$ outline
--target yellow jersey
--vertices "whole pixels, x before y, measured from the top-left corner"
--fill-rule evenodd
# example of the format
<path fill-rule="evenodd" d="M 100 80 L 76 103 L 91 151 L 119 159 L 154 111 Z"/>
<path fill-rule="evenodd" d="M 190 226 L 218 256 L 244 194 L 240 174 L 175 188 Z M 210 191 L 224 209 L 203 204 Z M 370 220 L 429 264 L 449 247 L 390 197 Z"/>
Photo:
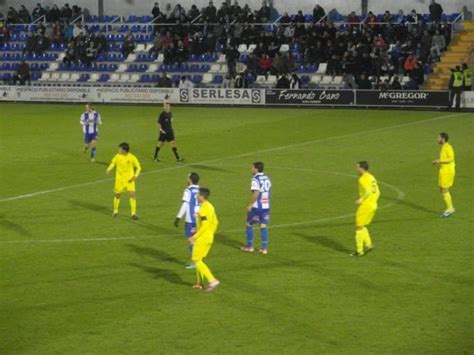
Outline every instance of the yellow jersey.
<path fill-rule="evenodd" d="M 373 205 L 377 205 L 377 202 L 380 196 L 380 190 L 377 182 L 375 178 L 372 174 L 366 172 L 360 176 L 359 181 L 359 197 L 363 202 L 362 204 Z"/>
<path fill-rule="evenodd" d="M 453 148 L 449 143 L 444 143 L 441 148 L 439 160 L 440 160 L 440 170 L 450 170 L 454 171 L 455 167 L 455 156 Z"/>
<path fill-rule="evenodd" d="M 133 176 L 138 177 L 141 171 L 141 166 L 137 158 L 131 153 L 124 154 L 116 154 L 107 169 L 107 172 L 111 171 L 116 166 L 116 175 L 115 173 L 116 180 L 125 181 L 129 181 Z"/>
<path fill-rule="evenodd" d="M 209 201 L 205 201 L 201 206 L 199 211 L 197 215 L 197 232 L 194 236 L 196 241 L 200 241 L 212 243 L 214 239 L 214 235 L 217 229 L 219 222 L 213 206 Z"/>

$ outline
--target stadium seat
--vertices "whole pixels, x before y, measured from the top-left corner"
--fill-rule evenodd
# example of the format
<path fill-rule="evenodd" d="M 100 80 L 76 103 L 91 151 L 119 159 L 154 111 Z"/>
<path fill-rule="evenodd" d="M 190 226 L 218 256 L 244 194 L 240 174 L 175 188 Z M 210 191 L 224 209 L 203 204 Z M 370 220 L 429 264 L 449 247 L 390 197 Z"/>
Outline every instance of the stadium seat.
<path fill-rule="evenodd" d="M 325 74 L 327 70 L 327 63 L 320 63 L 316 72 L 318 74 Z"/>
<path fill-rule="evenodd" d="M 115 71 L 121 73 L 127 71 L 128 69 L 128 68 L 127 64 L 121 64 L 117 67 L 119 68 Z"/>
<path fill-rule="evenodd" d="M 251 44 L 248 46 L 247 53 L 253 53 L 253 52 L 257 47 L 257 45 L 255 44 Z"/>
<path fill-rule="evenodd" d="M 71 73 L 61 73 L 59 79 L 59 81 L 68 81 L 70 79 L 71 75 Z"/>
<path fill-rule="evenodd" d="M 258 75 L 256 79 L 256 84 L 260 85 L 264 85 L 266 81 L 266 77 L 263 75 Z"/>
<path fill-rule="evenodd" d="M 194 84 L 198 84 L 202 82 L 203 78 L 203 76 L 201 75 L 195 75 L 192 77 L 192 81 Z"/>
<path fill-rule="evenodd" d="M 129 74 L 120 74 L 120 76 L 118 80 L 117 81 L 121 83 L 125 83 L 129 81 L 131 81 L 131 75 Z"/>
<path fill-rule="evenodd" d="M 209 71 L 211 73 L 219 73 L 221 68 L 221 65 L 219 64 L 212 64 Z"/>
<path fill-rule="evenodd" d="M 321 75 L 313 75 L 312 77 L 311 75 L 310 84 L 316 85 L 319 85 L 321 83 L 321 79 L 322 79 Z"/>
<path fill-rule="evenodd" d="M 128 79 L 127 81 L 134 82 L 139 82 L 140 78 L 140 75 L 138 74 L 134 74 L 130 75 L 129 81 Z"/>
<path fill-rule="evenodd" d="M 343 77 L 341 76 L 335 76 L 332 80 L 331 84 L 334 85 L 342 85 L 343 83 Z"/>
<path fill-rule="evenodd" d="M 126 59 L 126 60 L 130 62 L 134 62 L 137 58 L 137 55 L 133 53 L 130 53 Z"/>
<path fill-rule="evenodd" d="M 113 82 L 118 82 L 120 78 L 120 76 L 122 74 L 115 73 L 111 75 L 108 81 Z"/>
<path fill-rule="evenodd" d="M 51 80 L 51 77 L 52 73 L 48 72 L 43 72 L 41 76 L 38 80 L 39 81 L 47 81 Z"/>
<path fill-rule="evenodd" d="M 89 81 L 90 82 L 97 82 L 99 80 L 100 76 L 98 73 L 95 73 L 91 74 Z"/>
<path fill-rule="evenodd" d="M 332 82 L 332 77 L 330 76 L 323 76 L 322 81 L 321 79 L 321 84 L 324 85 L 330 85 Z"/>
<path fill-rule="evenodd" d="M 289 49 L 290 49 L 288 44 L 282 44 L 280 47 L 279 51 L 282 53 L 285 53 L 289 51 Z"/>
<path fill-rule="evenodd" d="M 213 80 L 213 75 L 211 73 L 207 73 L 203 75 L 202 84 L 210 84 Z"/>
<path fill-rule="evenodd" d="M 68 81 L 78 81 L 80 77 L 80 74 L 78 73 L 72 73 L 69 78 Z"/>
<path fill-rule="evenodd" d="M 220 54 L 218 60 L 217 58 L 217 63 L 226 63 L 226 58 L 225 54 Z"/>
<path fill-rule="evenodd" d="M 164 61 L 164 57 L 163 53 L 160 53 L 156 59 L 155 62 L 160 63 L 162 63 Z"/>
<path fill-rule="evenodd" d="M 53 72 L 55 73 L 52 73 L 51 78 L 52 81 L 59 81 L 61 77 L 61 73 L 57 72 Z"/>
<path fill-rule="evenodd" d="M 145 52 L 146 50 L 146 45 L 144 44 L 138 44 L 135 49 L 135 52 L 139 53 L 141 52 Z"/>
<path fill-rule="evenodd" d="M 269 75 L 265 83 L 265 84 L 270 85 L 275 85 L 277 82 L 277 77 L 274 75 Z"/>
<path fill-rule="evenodd" d="M 247 52 L 247 45 L 245 44 L 240 44 L 238 47 L 238 52 L 242 54 L 248 53 Z"/>
<path fill-rule="evenodd" d="M 158 69 L 158 65 L 156 64 L 150 64 L 147 71 L 148 73 L 152 73 L 157 71 Z"/>

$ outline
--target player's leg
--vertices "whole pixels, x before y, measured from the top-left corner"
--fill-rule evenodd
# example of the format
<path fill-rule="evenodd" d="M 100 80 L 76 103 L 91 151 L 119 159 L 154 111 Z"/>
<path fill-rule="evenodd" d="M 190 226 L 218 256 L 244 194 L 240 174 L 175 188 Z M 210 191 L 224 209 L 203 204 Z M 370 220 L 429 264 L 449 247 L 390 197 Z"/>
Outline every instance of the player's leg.
<path fill-rule="evenodd" d="M 132 219 L 137 220 L 138 218 L 137 213 L 137 209 L 136 194 L 134 188 L 133 191 L 128 190 L 130 206 Z"/>
<path fill-rule="evenodd" d="M 366 225 L 367 209 L 365 206 L 359 206 L 356 213 L 355 241 L 356 243 L 356 251 L 351 254 L 353 256 L 364 256 L 364 240 L 365 236 L 364 229 Z"/>
<path fill-rule="evenodd" d="M 116 217 L 117 217 L 119 209 L 120 201 L 121 194 L 116 192 L 115 194 L 114 192 L 113 209 L 113 216 Z"/>
<path fill-rule="evenodd" d="M 154 159 L 155 161 L 159 161 L 158 157 L 159 153 L 160 150 L 164 143 L 165 142 L 161 140 L 161 137 L 158 142 L 156 147 L 155 148 Z"/>
<path fill-rule="evenodd" d="M 247 213 L 246 232 L 246 246 L 242 247 L 241 248 L 242 251 L 247 252 L 253 252 L 254 250 L 253 244 L 254 236 L 254 232 L 253 228 L 256 221 L 258 217 L 256 214 L 254 209 L 251 210 L 251 211 Z"/>
<path fill-rule="evenodd" d="M 185 159 L 180 158 L 180 157 L 178 153 L 177 145 L 175 140 L 173 140 L 169 143 L 171 143 L 173 153 L 178 163 L 179 162 L 180 162 L 184 160 Z"/>
<path fill-rule="evenodd" d="M 188 239 L 192 237 L 196 232 L 196 225 L 192 223 L 185 223 L 185 237 Z M 191 264 L 186 265 L 186 269 L 195 269 L 195 267 L 194 263 L 189 263 Z M 191 244 L 187 244 L 189 245 L 189 250 L 192 257 L 193 249 L 193 245 Z"/>
<path fill-rule="evenodd" d="M 85 154 L 88 150 L 90 145 L 90 141 L 87 134 L 84 134 L 84 140 L 83 153 Z"/>
<path fill-rule="evenodd" d="M 452 198 L 449 189 L 454 183 L 454 173 L 450 172 L 440 172 L 439 177 L 439 181 L 440 191 L 442 195 L 444 201 L 446 205 L 446 209 L 442 216 L 443 217 L 448 217 L 454 213 L 455 209 L 453 205 Z"/>
<path fill-rule="evenodd" d="M 194 286 L 197 288 L 202 287 L 204 280 L 207 280 L 209 288 L 214 289 L 219 283 L 219 282 L 212 273 L 208 267 L 203 261 L 203 260 L 207 255 L 212 245 L 211 243 L 200 243 L 199 241 L 194 245 L 192 257 L 193 264 L 195 264 L 197 272 L 197 285 Z"/>
<path fill-rule="evenodd" d="M 268 253 L 268 233 L 267 224 L 270 220 L 269 211 L 265 210 L 262 210 L 260 214 L 259 218 L 261 237 L 261 241 L 262 245 L 259 253 L 266 254 Z"/>
<path fill-rule="evenodd" d="M 93 139 L 90 144 L 91 149 L 90 158 L 91 156 L 91 161 L 94 161 L 95 160 L 96 150 L 96 144 L 97 140 L 95 139 Z"/>

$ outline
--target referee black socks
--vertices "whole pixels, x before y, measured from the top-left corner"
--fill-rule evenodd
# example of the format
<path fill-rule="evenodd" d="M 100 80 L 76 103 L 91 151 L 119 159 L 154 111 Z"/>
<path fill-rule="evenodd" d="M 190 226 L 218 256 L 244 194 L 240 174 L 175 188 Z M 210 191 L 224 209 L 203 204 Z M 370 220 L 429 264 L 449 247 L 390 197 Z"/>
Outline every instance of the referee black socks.
<path fill-rule="evenodd" d="M 179 153 L 178 155 L 177 148 L 175 147 L 173 147 L 172 150 L 177 160 L 180 160 Z"/>
<path fill-rule="evenodd" d="M 157 146 L 155 149 L 154 158 L 155 161 L 158 157 L 158 154 L 160 149 L 161 148 Z"/>

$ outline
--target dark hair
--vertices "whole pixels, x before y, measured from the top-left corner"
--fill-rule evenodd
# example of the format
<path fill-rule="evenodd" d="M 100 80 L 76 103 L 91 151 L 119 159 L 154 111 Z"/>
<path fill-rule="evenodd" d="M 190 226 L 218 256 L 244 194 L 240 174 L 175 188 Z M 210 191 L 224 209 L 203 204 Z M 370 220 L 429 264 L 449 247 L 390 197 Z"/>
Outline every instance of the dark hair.
<path fill-rule="evenodd" d="M 263 172 L 264 168 L 264 163 L 262 162 L 256 162 L 254 163 L 253 164 L 254 168 L 258 170 L 258 172 Z"/>
<path fill-rule="evenodd" d="M 127 152 L 129 152 L 130 148 L 129 144 L 124 142 L 124 143 L 119 144 L 119 146 L 118 147 Z"/>
<path fill-rule="evenodd" d="M 462 67 L 464 68 L 462 69 L 467 69 L 468 67 L 467 63 L 463 63 Z"/>
<path fill-rule="evenodd" d="M 209 198 L 210 194 L 210 190 L 207 188 L 200 188 L 199 191 L 199 195 L 200 195 L 206 199 L 207 200 Z"/>
<path fill-rule="evenodd" d="M 194 184 L 198 184 L 200 178 L 198 174 L 194 172 L 191 172 L 189 175 L 189 177 L 192 183 Z"/>
<path fill-rule="evenodd" d="M 359 161 L 358 164 L 359 167 L 366 171 L 370 170 L 369 169 L 369 165 L 367 161 Z"/>
<path fill-rule="evenodd" d="M 446 142 L 448 142 L 449 138 L 449 135 L 447 133 L 443 132 L 438 135 Z"/>

